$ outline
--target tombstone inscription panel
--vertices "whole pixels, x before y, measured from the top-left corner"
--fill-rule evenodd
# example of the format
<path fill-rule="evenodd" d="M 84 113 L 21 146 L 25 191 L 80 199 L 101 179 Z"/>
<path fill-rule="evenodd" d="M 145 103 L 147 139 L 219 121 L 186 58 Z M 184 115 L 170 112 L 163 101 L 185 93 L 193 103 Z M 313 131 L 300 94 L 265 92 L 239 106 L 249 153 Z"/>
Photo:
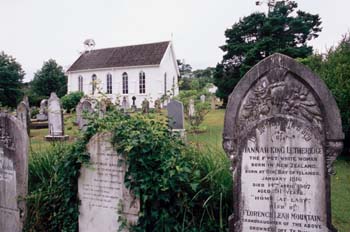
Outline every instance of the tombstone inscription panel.
<path fill-rule="evenodd" d="M 139 202 L 124 185 L 124 180 L 126 169 L 124 158 L 116 153 L 110 141 L 111 137 L 111 133 L 102 133 L 96 135 L 92 138 L 87 146 L 90 154 L 90 165 L 82 167 L 78 185 L 79 198 L 81 201 L 79 221 L 79 232 L 102 232 L 100 231 L 110 232 L 118 231 L 121 224 L 119 217 L 123 217 L 128 223 L 132 224 L 137 222 L 139 209 Z"/>
<path fill-rule="evenodd" d="M 322 81 L 307 69 L 290 58 L 279 54 L 276 54 L 267 58 L 249 71 L 231 94 L 225 117 L 224 142 L 224 148 L 232 161 L 232 169 L 234 176 L 234 213 L 230 219 L 230 231 L 256 231 L 321 232 L 336 231 L 331 223 L 329 177 L 332 172 L 332 162 L 341 151 L 343 135 L 341 128 L 340 115 L 334 100 Z"/>

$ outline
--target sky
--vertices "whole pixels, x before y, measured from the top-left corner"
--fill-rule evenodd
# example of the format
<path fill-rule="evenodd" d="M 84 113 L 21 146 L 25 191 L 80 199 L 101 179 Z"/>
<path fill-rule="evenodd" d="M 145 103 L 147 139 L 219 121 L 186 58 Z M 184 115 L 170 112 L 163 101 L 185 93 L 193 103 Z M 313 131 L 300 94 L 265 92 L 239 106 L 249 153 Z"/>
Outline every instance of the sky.
<path fill-rule="evenodd" d="M 266 6 L 255 6 L 255 0 L 0 0 L 0 50 L 16 58 L 26 72 L 25 81 L 29 81 L 48 59 L 53 58 L 66 69 L 79 57 L 79 52 L 84 50 L 83 41 L 91 37 L 96 43 L 95 49 L 161 41 L 172 40 L 177 58 L 191 64 L 194 69 L 200 69 L 215 65 L 222 60 L 223 53 L 219 47 L 225 43 L 224 31 L 231 26 L 241 18 L 254 12 L 261 11 L 266 12 Z M 320 14 L 323 29 L 319 37 L 309 43 L 320 52 L 324 52 L 339 41 L 345 33 L 350 32 L 350 0 L 295 0 L 299 5 L 298 9 L 314 14 Z"/>

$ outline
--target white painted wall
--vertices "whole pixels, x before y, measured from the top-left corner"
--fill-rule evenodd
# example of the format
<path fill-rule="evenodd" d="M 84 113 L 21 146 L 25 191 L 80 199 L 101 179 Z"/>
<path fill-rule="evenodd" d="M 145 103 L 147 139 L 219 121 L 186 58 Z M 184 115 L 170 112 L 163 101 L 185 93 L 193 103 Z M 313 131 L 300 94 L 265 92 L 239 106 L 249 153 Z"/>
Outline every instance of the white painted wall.
<path fill-rule="evenodd" d="M 132 103 L 132 97 L 135 96 L 136 100 L 135 102 L 137 107 L 141 108 L 142 101 L 146 98 L 151 101 L 150 107 L 154 108 L 154 101 L 164 95 L 164 78 L 165 72 L 167 77 L 167 91 L 172 91 L 173 85 L 175 85 L 175 96 L 178 95 L 178 76 L 179 74 L 175 56 L 171 43 L 170 43 L 160 64 L 161 65 L 116 68 L 98 69 L 67 72 L 68 78 L 68 93 L 78 91 L 78 78 L 81 74 L 83 78 L 83 92 L 88 95 L 91 95 L 92 91 L 92 75 L 95 74 L 99 83 L 98 88 L 101 88 L 102 92 L 106 94 L 107 88 L 107 75 L 108 73 L 112 74 L 112 94 L 105 95 L 113 99 L 114 102 L 118 95 L 121 102 L 124 96 L 129 100 L 130 106 Z M 139 74 L 141 71 L 145 72 L 146 88 L 146 94 L 139 94 Z M 122 94 L 122 75 L 125 71 L 128 75 L 129 89 L 129 94 Z M 97 91 L 95 91 L 95 95 L 97 96 Z"/>

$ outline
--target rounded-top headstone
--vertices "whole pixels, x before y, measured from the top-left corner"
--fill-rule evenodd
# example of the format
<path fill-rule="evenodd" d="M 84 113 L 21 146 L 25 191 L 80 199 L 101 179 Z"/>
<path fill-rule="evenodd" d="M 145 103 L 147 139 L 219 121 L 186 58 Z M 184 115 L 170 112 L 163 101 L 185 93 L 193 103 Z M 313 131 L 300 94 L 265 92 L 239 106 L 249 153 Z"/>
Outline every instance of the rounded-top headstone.
<path fill-rule="evenodd" d="M 230 231 L 240 232 L 257 231 L 301 231 L 305 232 L 324 231 L 336 231 L 331 223 L 330 178 L 332 171 L 332 163 L 342 149 L 343 135 L 339 110 L 333 97 L 322 80 L 312 73 L 309 69 L 286 56 L 279 54 L 274 54 L 253 67 L 241 80 L 230 95 L 225 116 L 223 145 L 225 150 L 232 162 L 232 170 L 234 177 L 234 213 L 230 218 Z"/>

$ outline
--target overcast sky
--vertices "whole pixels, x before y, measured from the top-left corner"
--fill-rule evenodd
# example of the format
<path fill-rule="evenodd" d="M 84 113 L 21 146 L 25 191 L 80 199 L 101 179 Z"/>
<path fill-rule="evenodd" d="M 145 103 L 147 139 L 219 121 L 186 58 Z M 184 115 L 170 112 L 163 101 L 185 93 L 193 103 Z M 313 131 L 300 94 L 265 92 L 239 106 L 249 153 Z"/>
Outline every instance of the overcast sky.
<path fill-rule="evenodd" d="M 221 60 L 223 53 L 218 47 L 225 43 L 224 31 L 241 18 L 257 11 L 266 11 L 266 7 L 259 7 L 255 5 L 255 0 L 93 0 L 0 0 L 0 49 L 13 56 L 20 62 L 26 73 L 26 81 L 30 80 L 35 72 L 40 69 L 44 61 L 53 58 L 65 68 L 69 67 L 77 58 L 83 49 L 83 41 L 88 38 L 93 38 L 96 43 L 96 48 L 110 47 L 168 40 L 173 40 L 177 59 L 184 59 L 196 69 L 214 66 Z M 319 37 L 311 43 L 318 51 L 324 51 L 339 41 L 343 35 L 350 30 L 350 0 L 297 0 L 300 9 L 321 16 L 323 30 Z"/>

